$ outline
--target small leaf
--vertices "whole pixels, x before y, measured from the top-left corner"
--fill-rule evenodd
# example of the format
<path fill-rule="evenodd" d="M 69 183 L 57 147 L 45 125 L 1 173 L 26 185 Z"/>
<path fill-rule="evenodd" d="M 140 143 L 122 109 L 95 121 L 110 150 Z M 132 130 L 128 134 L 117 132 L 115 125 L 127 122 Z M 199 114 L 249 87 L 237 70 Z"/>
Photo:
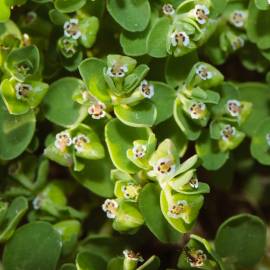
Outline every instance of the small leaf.
<path fill-rule="evenodd" d="M 147 26 L 150 20 L 151 14 L 151 9 L 148 0 L 141 0 L 137 1 L 129 0 L 121 1 L 123 0 L 108 0 L 107 4 L 107 8 L 109 12 L 114 19 L 118 23 L 126 30 L 132 32 L 136 32 L 143 31 Z"/>
<path fill-rule="evenodd" d="M 54 3 L 56 9 L 62 13 L 69 13 L 74 12 L 78 10 L 83 7 L 83 6 L 86 2 L 86 0 L 55 0 Z"/>
<path fill-rule="evenodd" d="M 148 183 L 143 189 L 140 194 L 139 199 L 139 208 L 143 215 L 147 226 L 154 235 L 161 241 L 165 243 L 173 243 L 177 242 L 181 238 L 181 234 L 180 234 L 172 228 L 169 225 L 162 214 L 160 207 L 160 190 L 156 184 Z"/>
<path fill-rule="evenodd" d="M 248 268 L 253 266 L 261 259 L 265 252 L 266 242 L 266 227 L 262 220 L 255 216 L 248 214 L 240 214 L 232 217 L 227 220 L 220 226 L 216 235 L 215 242 L 216 250 L 219 255 L 229 261 L 235 263 L 237 267 L 244 268 Z"/>
<path fill-rule="evenodd" d="M 106 142 L 110 155 L 112 161 L 117 168 L 126 172 L 130 173 L 134 173 L 139 170 L 126 156 L 127 150 L 133 147 L 133 141 L 138 140 L 147 140 L 149 135 L 150 135 L 150 131 L 146 128 L 136 128 L 127 126 L 121 123 L 118 119 L 114 119 L 107 124 L 105 128 L 105 138 Z"/>
<path fill-rule="evenodd" d="M 70 77 L 65 77 L 67 78 L 62 78 L 58 80 L 51 84 L 48 93 L 45 98 L 43 103 L 44 107 L 45 117 L 50 121 L 54 123 L 63 127 L 71 127 L 81 122 L 87 115 L 87 108 L 75 102 L 72 98 L 75 92 L 84 87 L 84 85 L 82 81 L 78 79 Z"/>
<path fill-rule="evenodd" d="M 14 234 L 12 238 L 5 247 L 3 257 L 3 265 L 6 270 L 14 270 L 18 269 L 23 270 L 55 270 L 58 260 L 60 256 L 62 243 L 61 244 L 60 235 L 53 228 L 49 223 L 41 222 L 33 222 L 19 228 Z"/>

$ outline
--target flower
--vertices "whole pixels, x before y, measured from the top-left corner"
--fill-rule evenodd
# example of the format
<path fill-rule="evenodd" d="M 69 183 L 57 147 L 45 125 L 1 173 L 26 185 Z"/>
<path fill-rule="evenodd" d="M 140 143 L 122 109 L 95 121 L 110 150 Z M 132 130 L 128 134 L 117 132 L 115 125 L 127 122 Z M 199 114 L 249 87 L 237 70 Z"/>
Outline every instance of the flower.
<path fill-rule="evenodd" d="M 194 11 L 194 15 L 199 24 L 205 24 L 207 22 L 209 13 L 210 13 L 208 8 L 207 7 L 207 6 L 199 4 L 198 3 L 195 7 Z"/>
<path fill-rule="evenodd" d="M 190 45 L 190 40 L 188 35 L 184 32 L 183 31 L 181 32 L 174 31 L 171 35 L 170 38 L 171 43 L 173 47 L 175 47 L 179 45 L 183 45 L 184 47 L 188 47 L 189 43 Z"/>
<path fill-rule="evenodd" d="M 105 104 L 101 103 L 102 102 L 98 102 L 94 104 L 89 107 L 88 112 L 94 120 L 95 119 L 100 119 L 105 117 L 106 116 L 106 112 L 105 111 L 106 107 Z"/>
<path fill-rule="evenodd" d="M 226 106 L 227 110 L 230 114 L 231 116 L 235 117 L 239 117 L 239 116 L 241 112 L 241 105 L 240 101 L 236 100 L 228 100 Z"/>
<path fill-rule="evenodd" d="M 154 95 L 154 87 L 151 83 L 150 85 L 146 80 L 143 80 L 141 83 L 139 88 L 140 88 L 141 93 L 145 98 L 149 98 L 149 99 L 153 97 Z"/>
<path fill-rule="evenodd" d="M 180 200 L 170 206 L 168 210 L 168 216 L 174 219 L 178 219 L 181 218 L 186 219 L 187 215 L 187 208 L 188 206 L 187 201 L 183 200 Z"/>
<path fill-rule="evenodd" d="M 228 141 L 229 140 L 236 134 L 236 130 L 235 127 L 234 127 L 229 124 L 228 125 L 224 125 L 226 126 L 221 130 L 221 137 L 224 141 Z"/>
<path fill-rule="evenodd" d="M 32 90 L 32 86 L 28 84 L 22 83 L 16 83 L 15 87 L 16 97 L 19 100 L 24 100 Z"/>
<path fill-rule="evenodd" d="M 74 18 L 73 18 L 64 23 L 64 35 L 67 37 L 71 37 L 76 40 L 80 38 L 82 34 L 79 28 L 79 23 L 78 19 Z"/>
<path fill-rule="evenodd" d="M 169 4 L 164 4 L 162 8 L 163 13 L 168 16 L 172 16 L 175 12 L 175 10 L 172 5 L 168 3 Z"/>
<path fill-rule="evenodd" d="M 147 148 L 146 145 L 141 144 L 137 144 L 133 147 L 132 151 L 134 155 L 134 157 L 139 159 L 144 157 L 146 153 Z"/>
<path fill-rule="evenodd" d="M 245 13 L 242 11 L 237 11 L 237 10 L 233 12 L 230 17 L 230 22 L 236 27 L 240 28 L 244 26 L 245 20 Z"/>
<path fill-rule="evenodd" d="M 137 252 L 136 254 L 134 251 L 130 250 L 127 250 L 127 249 L 123 251 L 123 253 L 126 259 L 127 259 L 138 262 L 143 262 L 144 260 L 142 256 Z"/>
<path fill-rule="evenodd" d="M 90 141 L 88 137 L 87 138 L 84 134 L 81 134 L 77 135 L 77 136 L 73 138 L 73 143 L 75 148 L 78 152 L 82 152 L 84 149 L 85 144 L 89 143 L 89 141 Z"/>
<path fill-rule="evenodd" d="M 78 44 L 76 40 L 71 38 L 65 37 L 64 37 L 59 40 L 59 44 L 64 53 L 65 54 L 69 56 L 74 56 L 77 51 Z"/>
<path fill-rule="evenodd" d="M 244 39 L 242 37 L 238 36 L 237 36 L 231 41 L 231 45 L 234 51 L 235 50 L 236 50 L 243 47 L 245 43 Z"/>
<path fill-rule="evenodd" d="M 72 145 L 72 139 L 70 135 L 67 131 L 62 131 L 64 132 L 61 132 L 57 134 L 56 133 L 55 147 L 59 149 L 61 151 L 65 151 L 68 146 Z"/>
<path fill-rule="evenodd" d="M 203 80 L 211 79 L 213 76 L 212 72 L 209 71 L 205 65 L 200 65 L 200 66 L 196 68 L 196 74 Z"/>
<path fill-rule="evenodd" d="M 106 214 L 108 218 L 113 219 L 116 217 L 117 210 L 119 206 L 116 200 L 110 199 L 106 199 L 104 203 L 102 205 L 102 210 L 107 213 Z"/>
<path fill-rule="evenodd" d="M 189 262 L 191 267 L 200 267 L 204 266 L 205 261 L 207 260 L 207 256 L 206 255 L 203 251 L 199 249 L 200 250 L 192 250 L 188 248 L 185 248 L 185 252 L 187 257 L 187 261 Z"/>
<path fill-rule="evenodd" d="M 190 115 L 192 119 L 199 119 L 203 117 L 206 111 L 206 105 L 204 103 L 200 102 L 195 102 L 190 106 L 189 111 Z"/>
<path fill-rule="evenodd" d="M 127 199 L 133 200 L 137 200 L 141 186 L 134 183 L 127 183 L 126 185 L 122 186 L 122 192 L 124 193 L 124 197 Z"/>
<path fill-rule="evenodd" d="M 127 65 L 122 65 L 122 66 L 120 65 L 115 62 L 114 62 L 111 67 L 108 67 L 107 72 L 106 72 L 108 76 L 113 77 L 121 78 L 125 76 L 128 71 L 128 69 Z"/>
<path fill-rule="evenodd" d="M 269 147 L 270 145 L 270 133 L 267 133 L 266 136 L 266 141 Z"/>
<path fill-rule="evenodd" d="M 175 166 L 173 160 L 170 158 L 162 158 L 158 160 L 154 168 L 154 170 L 156 174 L 161 176 L 163 175 L 167 175 L 171 174 L 175 172 Z"/>
<path fill-rule="evenodd" d="M 189 180 L 189 185 L 194 189 L 198 189 L 199 185 L 199 181 L 198 181 L 197 177 L 192 177 L 190 181 Z"/>

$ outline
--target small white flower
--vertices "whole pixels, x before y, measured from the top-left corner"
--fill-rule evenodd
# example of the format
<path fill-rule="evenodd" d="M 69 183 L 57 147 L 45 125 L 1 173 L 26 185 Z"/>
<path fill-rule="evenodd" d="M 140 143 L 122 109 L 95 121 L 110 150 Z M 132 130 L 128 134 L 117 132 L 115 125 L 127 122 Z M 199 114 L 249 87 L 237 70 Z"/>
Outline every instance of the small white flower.
<path fill-rule="evenodd" d="M 188 35 L 184 32 L 183 31 L 181 32 L 174 31 L 171 35 L 170 38 L 171 43 L 173 47 L 175 47 L 179 45 L 181 46 L 188 47 L 190 43 L 190 39 Z"/>
<path fill-rule="evenodd" d="M 102 210 L 107 213 L 106 214 L 108 218 L 113 219 L 116 217 L 117 210 L 119 206 L 116 200 L 110 199 L 106 199 L 104 203 L 102 205 Z"/>
<path fill-rule="evenodd" d="M 16 83 L 15 87 L 16 97 L 18 100 L 22 100 L 26 99 L 30 91 L 31 92 L 32 90 L 32 86 L 28 84 L 22 83 Z"/>
<path fill-rule="evenodd" d="M 140 88 L 141 93 L 145 98 L 149 98 L 149 99 L 153 97 L 154 95 L 154 87 L 151 83 L 150 85 L 146 80 L 143 80 L 140 85 L 139 90 Z"/>
<path fill-rule="evenodd" d="M 90 141 L 88 137 L 87 138 L 84 134 L 81 134 L 77 135 L 77 136 L 73 138 L 73 142 L 75 149 L 79 152 L 80 152 L 84 151 L 85 144 L 89 143 Z"/>
<path fill-rule="evenodd" d="M 168 3 L 169 4 L 164 4 L 162 8 L 163 13 L 168 16 L 172 16 L 175 12 L 175 10 L 172 5 Z"/>
<path fill-rule="evenodd" d="M 138 262 L 143 262 L 144 260 L 140 254 L 141 253 L 135 253 L 135 252 L 131 250 L 127 250 L 127 249 L 123 251 L 123 254 L 125 257 L 127 259 Z"/>
<path fill-rule="evenodd" d="M 134 158 L 139 159 L 143 158 L 145 156 L 147 148 L 146 145 L 140 144 L 136 144 L 132 149 L 133 155 L 134 153 Z"/>
<path fill-rule="evenodd" d="M 199 185 L 199 181 L 198 181 L 197 177 L 191 177 L 193 178 L 189 181 L 189 185 L 194 189 L 198 189 Z"/>
<path fill-rule="evenodd" d="M 105 111 L 106 107 L 105 104 L 101 103 L 102 102 L 98 102 L 94 104 L 89 107 L 88 112 L 94 120 L 95 119 L 100 119 L 105 117 L 106 116 L 106 112 Z"/>
<path fill-rule="evenodd" d="M 66 37 L 70 37 L 76 40 L 80 38 L 82 34 L 79 28 L 79 23 L 78 19 L 74 18 L 73 18 L 64 23 L 64 34 Z"/>
<path fill-rule="evenodd" d="M 180 200 L 173 204 L 171 205 L 168 210 L 168 216 L 174 219 L 177 219 L 181 218 L 186 219 L 187 213 L 186 214 L 188 205 L 186 200 Z"/>
<path fill-rule="evenodd" d="M 57 134 L 56 134 L 55 147 L 59 149 L 61 151 L 65 151 L 67 147 L 71 146 L 72 144 L 72 139 L 70 135 L 67 131 L 62 131 L 64 132 L 61 132 Z"/>
<path fill-rule="evenodd" d="M 158 175 L 162 176 L 172 174 L 175 172 L 175 165 L 172 159 L 170 158 L 162 158 L 158 160 L 154 168 L 155 173 Z"/>
<path fill-rule="evenodd" d="M 266 141 L 269 146 L 270 146 L 270 133 L 267 133 L 266 136 Z M 270 1 L 270 0 L 269 0 L 269 1 Z"/>
<path fill-rule="evenodd" d="M 235 11 L 231 14 L 230 18 L 230 22 L 236 27 L 240 28 L 244 26 L 245 20 L 245 13 L 242 11 Z"/>
<path fill-rule="evenodd" d="M 185 251 L 187 259 L 187 260 L 190 264 L 190 266 L 195 268 L 199 267 L 203 267 L 205 262 L 207 259 L 207 257 L 205 253 L 201 250 L 194 250 L 186 249 Z"/>
<path fill-rule="evenodd" d="M 229 124 L 225 126 L 221 131 L 221 136 L 222 140 L 227 141 L 231 139 L 236 133 L 236 131 L 235 127 L 234 127 Z"/>
<path fill-rule="evenodd" d="M 207 6 L 199 4 L 198 3 L 195 7 L 194 11 L 194 15 L 199 24 L 205 24 L 207 22 L 209 13 L 210 13 L 208 8 L 207 7 Z"/>
<path fill-rule="evenodd" d="M 189 111 L 190 117 L 193 119 L 200 119 L 205 115 L 206 109 L 206 105 L 204 103 L 200 102 L 195 102 L 190 106 Z"/>
<path fill-rule="evenodd" d="M 243 47 L 244 47 L 245 43 L 245 41 L 242 37 L 238 36 L 234 38 L 231 42 L 232 49 L 234 50 L 234 51 Z"/>
<path fill-rule="evenodd" d="M 139 192 L 141 188 L 141 186 L 134 183 L 127 183 L 126 185 L 122 186 L 122 189 L 121 189 L 123 193 L 125 198 L 131 200 L 137 200 L 138 196 L 139 196 Z"/>
<path fill-rule="evenodd" d="M 113 77 L 120 78 L 125 77 L 125 76 L 128 71 L 128 66 L 126 65 L 122 65 L 122 66 L 118 64 L 115 62 L 114 62 L 111 67 L 108 67 L 107 72 L 106 72 L 108 76 L 115 78 Z"/>
<path fill-rule="evenodd" d="M 241 105 L 240 101 L 236 100 L 228 100 L 226 106 L 227 110 L 230 114 L 231 116 L 235 117 L 239 117 L 241 112 Z"/>
<path fill-rule="evenodd" d="M 205 65 L 200 65 L 200 66 L 196 68 L 196 74 L 203 80 L 207 80 L 212 78 L 213 76 L 212 72 L 209 71 Z"/>

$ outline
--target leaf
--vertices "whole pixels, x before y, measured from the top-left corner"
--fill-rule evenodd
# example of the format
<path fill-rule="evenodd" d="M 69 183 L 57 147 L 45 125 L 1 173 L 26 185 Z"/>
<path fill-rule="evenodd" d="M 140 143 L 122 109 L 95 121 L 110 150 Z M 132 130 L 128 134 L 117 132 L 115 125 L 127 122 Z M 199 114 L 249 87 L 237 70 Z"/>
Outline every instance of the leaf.
<path fill-rule="evenodd" d="M 114 19 L 118 23 L 126 30 L 132 32 L 136 32 L 143 31 L 147 26 L 150 20 L 151 14 L 151 9 L 148 0 L 140 0 L 136 1 L 130 0 L 108 0 L 107 4 L 107 8 L 110 14 Z"/>
<path fill-rule="evenodd" d="M 0 242 L 4 242 L 6 241 L 12 236 L 15 231 L 17 226 L 28 209 L 28 204 L 27 200 L 23 197 L 17 197 L 12 201 L 10 205 L 9 205 L 4 217 L 3 218 L 3 222 L 0 226 Z"/>
<path fill-rule="evenodd" d="M 21 227 L 16 231 L 10 241 L 6 245 L 4 249 L 3 260 L 3 265 L 6 270 L 37 270 L 35 269 L 44 270 L 55 270 L 61 251 L 61 244 L 60 236 L 53 228 L 49 223 L 43 222 L 32 222 Z"/>
<path fill-rule="evenodd" d="M 0 23 L 5 22 L 9 19 L 10 15 L 10 9 L 6 3 L 4 2 L 6 1 L 0 1 L 0 11 L 1 9 L 0 18 Z"/>
<path fill-rule="evenodd" d="M 119 105 L 114 107 L 114 111 L 118 119 L 125 124 L 129 126 L 136 127 L 149 127 L 153 126 L 156 120 L 157 114 L 157 110 L 153 103 L 147 100 L 145 100 L 134 106 L 124 105 Z"/>
<path fill-rule="evenodd" d="M 270 134 L 270 117 L 267 117 L 260 121 L 258 126 L 253 136 L 252 137 L 252 141 L 250 146 L 250 150 L 253 157 L 262 164 L 265 165 L 270 165 L 270 146 L 268 140 L 268 134 Z"/>
<path fill-rule="evenodd" d="M 76 171 L 71 172 L 74 178 L 82 185 L 86 188 L 102 197 L 113 197 L 113 184 L 110 177 L 110 173 L 113 168 L 113 166 L 107 154 L 104 159 L 87 161 L 81 161 L 84 165 L 84 169 L 80 172 Z"/>
<path fill-rule="evenodd" d="M 167 83 L 168 83 L 173 87 L 181 86 L 179 85 L 184 82 L 191 69 L 196 62 L 198 62 L 198 56 L 196 51 L 190 53 L 177 58 L 172 56 L 169 56 L 166 61 L 165 70 L 165 76 Z"/>
<path fill-rule="evenodd" d="M 28 113 L 18 116 L 10 115 L 7 111 L 3 102 L 1 98 L 0 103 L 0 159 L 6 160 L 10 160 L 15 158 L 21 154 L 27 147 L 31 141 L 35 131 L 35 127 L 36 123 L 35 115 L 33 111 L 29 111 Z"/>
<path fill-rule="evenodd" d="M 83 251 L 78 254 L 76 258 L 76 264 L 77 270 L 102 270 L 106 269 L 106 262 L 99 256 L 89 252 L 85 251 Z"/>
<path fill-rule="evenodd" d="M 105 138 L 106 142 L 110 155 L 112 161 L 115 167 L 126 172 L 131 173 L 136 173 L 139 169 L 128 159 L 126 155 L 128 149 L 133 148 L 133 140 L 147 140 L 150 132 L 147 128 L 136 128 L 127 126 L 123 124 L 117 119 L 113 119 L 106 125 L 105 130 Z"/>
<path fill-rule="evenodd" d="M 147 46 L 148 54 L 153 57 L 160 58 L 164 58 L 167 54 L 167 47 L 166 49 L 167 36 L 169 29 L 170 23 L 170 19 L 166 17 L 160 18 L 162 19 L 157 20 L 150 32 L 148 36 L 147 42 Z"/>
<path fill-rule="evenodd" d="M 101 101 L 106 103 L 110 102 L 111 99 L 108 91 L 109 91 L 108 87 L 105 80 L 104 79 L 103 74 L 103 70 L 107 67 L 104 61 L 101 60 L 96 58 L 92 58 L 90 59 L 84 59 L 79 66 L 79 71 L 82 78 L 91 94 Z"/>
<path fill-rule="evenodd" d="M 255 216 L 248 214 L 239 214 L 241 215 L 234 216 L 226 220 L 219 228 L 217 232 L 215 240 L 215 244 L 216 250 L 219 255 L 227 260 L 231 261 L 236 264 L 237 267 L 244 268 L 252 267 L 261 259 L 265 252 L 266 242 L 266 227 L 262 220 Z"/>
<path fill-rule="evenodd" d="M 78 10 L 83 7 L 86 2 L 86 0 L 55 0 L 54 3 L 56 9 L 62 13 L 69 13 L 74 12 Z"/>
<path fill-rule="evenodd" d="M 44 112 L 47 119 L 57 125 L 64 127 L 72 127 L 76 125 L 82 121 L 87 115 L 87 108 L 75 102 L 72 98 L 75 92 L 84 87 L 84 85 L 82 81 L 78 79 L 70 77 L 66 77 L 60 79 L 56 81 L 50 85 L 49 90 L 44 100 L 43 105 Z"/>
<path fill-rule="evenodd" d="M 144 216 L 145 222 L 150 231 L 162 242 L 167 243 L 175 243 L 180 240 L 181 234 L 173 229 L 167 222 L 162 213 L 160 209 L 160 190 L 156 184 L 148 183 L 143 189 L 140 193 L 139 200 L 139 208 L 143 216 Z"/>
<path fill-rule="evenodd" d="M 151 101 L 155 104 L 157 111 L 157 115 L 156 119 L 155 124 L 156 125 L 170 118 L 173 114 L 173 110 L 174 102 L 176 95 L 175 91 L 171 87 L 164 83 L 160 82 L 151 82 L 152 85 L 153 83 L 154 89 L 154 95 L 151 99 Z M 166 102 L 163 101 L 167 100 L 166 101 Z"/>
<path fill-rule="evenodd" d="M 223 166 L 229 157 L 229 152 L 221 152 L 216 141 L 210 139 L 210 135 L 206 132 L 203 132 L 200 138 L 196 143 L 196 152 L 201 159 L 202 161 L 202 166 L 208 170 L 217 170 L 222 166 Z"/>
<path fill-rule="evenodd" d="M 270 109 L 269 105 L 270 97 L 269 87 L 265 84 L 252 82 L 246 82 L 248 83 L 243 83 L 239 85 L 239 90 L 241 99 L 252 103 L 253 108 L 252 108 L 250 116 L 246 120 L 241 127 L 241 128 L 247 135 L 252 136 L 254 135 L 260 123 L 261 119 L 265 119 L 266 117 L 270 115 Z"/>

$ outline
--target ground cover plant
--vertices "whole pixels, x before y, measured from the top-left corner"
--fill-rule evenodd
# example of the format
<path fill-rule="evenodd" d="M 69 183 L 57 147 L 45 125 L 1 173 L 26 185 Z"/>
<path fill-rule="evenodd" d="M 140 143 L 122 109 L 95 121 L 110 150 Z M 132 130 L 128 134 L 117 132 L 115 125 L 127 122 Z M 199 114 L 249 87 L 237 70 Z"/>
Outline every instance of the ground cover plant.
<path fill-rule="evenodd" d="M 184 270 L 193 269 L 216 270 L 270 270 L 270 5 L 270 0 L 20 0 L 0 0 L 0 252 L 0 270 Z"/>

